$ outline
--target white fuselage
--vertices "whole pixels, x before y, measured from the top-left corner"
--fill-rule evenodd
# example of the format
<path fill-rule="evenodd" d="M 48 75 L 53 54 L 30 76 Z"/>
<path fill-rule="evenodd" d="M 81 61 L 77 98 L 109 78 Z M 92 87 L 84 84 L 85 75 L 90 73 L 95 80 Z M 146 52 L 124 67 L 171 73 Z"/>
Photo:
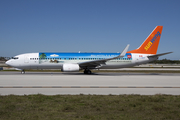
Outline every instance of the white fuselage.
<path fill-rule="evenodd" d="M 40 53 L 28 53 L 26 54 L 21 54 L 14 57 L 14 58 L 7 61 L 6 64 L 16 68 L 24 70 L 25 69 L 62 69 L 63 64 L 77 64 L 90 61 L 94 61 L 100 59 L 104 59 L 116 56 L 117 53 L 112 53 L 114 54 L 108 53 L 68 53 L 63 53 L 61 57 L 61 53 L 60 53 L 57 55 L 53 53 L 47 53 L 52 55 L 46 56 L 46 58 L 42 58 L 42 56 L 40 56 Z M 121 58 L 107 61 L 106 63 L 99 66 L 93 69 L 114 69 L 119 68 L 130 67 L 141 64 L 147 63 L 153 61 L 157 59 L 157 57 L 149 59 L 148 56 L 152 55 L 150 54 L 141 54 L 127 53 L 126 57 Z M 69 56 L 67 55 L 72 54 Z M 82 67 L 78 68 L 81 69 L 81 68 Z"/>

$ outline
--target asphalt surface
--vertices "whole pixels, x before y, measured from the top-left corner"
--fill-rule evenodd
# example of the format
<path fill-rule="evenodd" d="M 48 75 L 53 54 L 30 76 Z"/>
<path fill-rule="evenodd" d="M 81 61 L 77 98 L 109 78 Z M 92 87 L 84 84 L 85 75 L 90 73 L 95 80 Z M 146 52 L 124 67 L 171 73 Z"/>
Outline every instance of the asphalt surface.
<path fill-rule="evenodd" d="M 42 94 L 48 95 L 67 94 L 72 94 L 70 95 L 79 94 L 88 94 L 107 95 L 111 94 L 115 95 L 124 94 L 135 94 L 146 95 L 163 94 L 180 95 L 180 74 L 170 73 L 113 73 L 94 73 L 90 75 L 86 75 L 80 72 L 71 73 L 53 72 L 26 72 L 26 74 L 20 74 L 20 72 L 6 72 L 2 71 L 0 74 L 0 95 L 6 95 L 13 94 L 17 95 Z"/>

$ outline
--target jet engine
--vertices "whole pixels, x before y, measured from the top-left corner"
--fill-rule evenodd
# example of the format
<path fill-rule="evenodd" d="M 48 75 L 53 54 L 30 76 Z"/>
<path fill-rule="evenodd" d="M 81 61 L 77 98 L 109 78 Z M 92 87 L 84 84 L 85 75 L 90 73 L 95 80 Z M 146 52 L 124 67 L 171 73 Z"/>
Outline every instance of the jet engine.
<path fill-rule="evenodd" d="M 74 72 L 79 71 L 79 65 L 77 64 L 71 64 L 65 63 L 67 64 L 63 64 L 62 69 L 63 72 Z"/>

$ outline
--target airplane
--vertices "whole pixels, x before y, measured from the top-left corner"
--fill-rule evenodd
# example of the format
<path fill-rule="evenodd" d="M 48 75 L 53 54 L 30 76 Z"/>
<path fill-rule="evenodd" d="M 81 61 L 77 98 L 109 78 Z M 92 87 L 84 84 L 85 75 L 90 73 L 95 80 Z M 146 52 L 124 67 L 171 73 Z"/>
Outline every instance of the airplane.
<path fill-rule="evenodd" d="M 129 43 L 122 52 L 123 53 L 80 53 L 82 52 L 74 53 L 50 53 L 46 52 L 32 53 L 21 54 L 14 57 L 6 62 L 7 65 L 14 67 L 21 71 L 23 75 L 27 69 L 61 69 L 61 71 L 66 72 L 75 72 L 80 70 L 84 70 L 84 74 L 91 74 L 91 70 L 94 69 L 115 69 L 120 68 L 131 67 L 133 66 L 148 63 L 157 60 L 159 56 L 160 56 L 172 53 L 173 52 L 169 52 L 158 54 L 156 54 L 162 32 L 163 26 L 156 26 L 155 28 L 146 39 L 139 48 L 138 48 L 134 50 L 128 51 L 129 45 Z"/>

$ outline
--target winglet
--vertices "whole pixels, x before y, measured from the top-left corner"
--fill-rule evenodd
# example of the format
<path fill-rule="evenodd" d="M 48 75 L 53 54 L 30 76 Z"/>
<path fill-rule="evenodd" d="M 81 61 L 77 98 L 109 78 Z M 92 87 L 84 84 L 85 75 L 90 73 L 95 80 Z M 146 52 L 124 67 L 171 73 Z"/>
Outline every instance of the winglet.
<path fill-rule="evenodd" d="M 124 57 L 126 53 L 127 52 L 130 45 L 128 44 L 122 52 L 117 58 Z"/>
<path fill-rule="evenodd" d="M 126 51 L 127 52 L 130 45 L 128 44 L 119 56 L 111 58 L 105 59 L 104 60 L 106 61 L 115 59 L 124 57 L 126 55 Z"/>

